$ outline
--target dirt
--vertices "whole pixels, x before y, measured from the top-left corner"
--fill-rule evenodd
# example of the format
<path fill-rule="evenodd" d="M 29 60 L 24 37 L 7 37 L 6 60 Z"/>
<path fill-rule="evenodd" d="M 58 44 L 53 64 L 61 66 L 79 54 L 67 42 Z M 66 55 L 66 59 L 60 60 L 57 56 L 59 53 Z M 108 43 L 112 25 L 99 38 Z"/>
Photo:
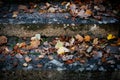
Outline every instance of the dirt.
<path fill-rule="evenodd" d="M 52 36 L 67 35 L 74 35 L 79 33 L 84 35 L 87 34 L 88 34 L 99 37 L 99 36 L 104 37 L 109 33 L 111 33 L 115 35 L 117 35 L 118 31 L 117 31 L 119 27 L 119 25 L 116 25 L 116 28 L 114 27 L 115 25 L 93 25 L 95 24 L 87 25 L 70 25 L 66 27 L 65 28 L 63 24 L 58 24 L 60 25 L 56 24 L 20 24 L 22 25 L 18 24 L 15 25 L 11 24 L 1 24 L 0 27 L 0 35 L 14 36 L 21 37 L 29 37 L 33 36 L 38 33 L 42 35 L 48 36 Z"/>

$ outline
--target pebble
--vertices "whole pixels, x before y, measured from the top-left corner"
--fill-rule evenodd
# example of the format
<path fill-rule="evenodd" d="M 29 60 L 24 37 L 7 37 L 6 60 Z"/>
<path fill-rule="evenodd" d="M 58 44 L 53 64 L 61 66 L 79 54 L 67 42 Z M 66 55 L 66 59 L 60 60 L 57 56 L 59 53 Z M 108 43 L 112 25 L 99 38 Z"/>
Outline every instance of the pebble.
<path fill-rule="evenodd" d="M 34 66 L 30 65 L 26 68 L 29 70 L 33 69 L 33 67 Z"/>
<path fill-rule="evenodd" d="M 18 57 L 19 59 L 24 57 L 20 54 L 18 53 L 15 55 L 17 59 Z"/>
<path fill-rule="evenodd" d="M 105 71 L 105 69 L 101 66 L 99 69 L 99 71 Z"/>
<path fill-rule="evenodd" d="M 41 59 L 45 57 L 44 55 L 39 55 L 38 57 Z"/>
<path fill-rule="evenodd" d="M 86 71 L 91 71 L 92 69 L 88 67 L 87 69 L 86 67 Z"/>
<path fill-rule="evenodd" d="M 74 22 L 73 24 L 72 22 L 71 26 L 75 26 Z"/>
<path fill-rule="evenodd" d="M 79 68 L 78 70 L 82 72 L 86 69 L 84 68 Z"/>
<path fill-rule="evenodd" d="M 27 63 L 23 63 L 23 66 L 26 67 L 29 65 Z"/>
<path fill-rule="evenodd" d="M 94 46 L 89 46 L 87 50 L 85 51 L 88 53 L 90 53 L 92 51 L 93 47 Z"/>
<path fill-rule="evenodd" d="M 60 62 L 54 59 L 50 61 L 50 63 L 55 64 L 57 66 L 62 67 L 63 65 L 64 64 Z"/>
<path fill-rule="evenodd" d="M 32 59 L 31 58 L 27 56 L 26 58 L 25 56 L 25 60 L 27 63 L 31 61 Z"/>
<path fill-rule="evenodd" d="M 51 60 L 53 60 L 55 58 L 51 55 L 50 55 L 47 57 Z"/>
<path fill-rule="evenodd" d="M 57 71 L 63 71 L 64 69 L 59 67 L 58 66 Z"/>

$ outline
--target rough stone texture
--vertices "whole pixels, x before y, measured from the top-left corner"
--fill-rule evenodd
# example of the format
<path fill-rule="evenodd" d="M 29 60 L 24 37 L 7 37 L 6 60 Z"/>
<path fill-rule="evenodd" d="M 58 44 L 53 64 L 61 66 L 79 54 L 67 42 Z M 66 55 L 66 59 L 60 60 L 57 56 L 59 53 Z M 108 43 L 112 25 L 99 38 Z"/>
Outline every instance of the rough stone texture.
<path fill-rule="evenodd" d="M 38 71 L 34 70 L 36 71 L 32 70 L 28 71 L 18 70 L 20 71 L 2 71 L 2 75 L 1 73 L 0 76 L 2 80 L 7 80 L 5 79 L 9 80 L 13 79 L 12 80 L 20 79 L 18 80 L 24 80 L 22 79 L 27 80 L 34 80 L 32 79 L 39 80 L 97 80 L 95 79 L 100 80 L 118 80 L 120 79 L 119 75 L 120 77 L 120 72 L 91 72 L 93 73 L 89 72 L 85 72 L 81 73 L 81 72 L 70 71 L 66 71 L 62 72 L 56 71 L 50 70 L 52 71 Z"/>
<path fill-rule="evenodd" d="M 35 24 L 21 25 L 15 25 L 5 24 L 0 26 L 5 26 L 1 29 L 0 34 L 11 36 L 26 37 L 30 37 L 34 35 L 39 33 L 39 34 L 47 36 L 52 36 L 67 35 L 75 35 L 79 33 L 82 34 L 90 34 L 90 35 L 92 34 L 93 36 L 102 37 L 107 36 L 108 33 L 111 33 L 117 35 L 118 32 L 117 31 L 119 27 L 117 25 L 115 29 L 114 26 L 115 25 L 108 26 L 110 25 L 106 26 L 108 25 L 103 26 L 105 25 L 101 26 L 97 25 L 95 28 L 94 25 L 78 25 L 72 26 L 70 25 L 65 28 L 63 26 L 65 25 L 59 24 L 60 25 L 52 24 L 37 24 L 33 25 Z"/>

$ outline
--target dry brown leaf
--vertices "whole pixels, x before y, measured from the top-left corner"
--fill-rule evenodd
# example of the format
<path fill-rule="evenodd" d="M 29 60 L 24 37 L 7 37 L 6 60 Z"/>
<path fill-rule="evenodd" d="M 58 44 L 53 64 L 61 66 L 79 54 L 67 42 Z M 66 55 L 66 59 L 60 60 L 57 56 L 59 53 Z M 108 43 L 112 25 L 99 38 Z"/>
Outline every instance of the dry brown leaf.
<path fill-rule="evenodd" d="M 7 43 L 7 37 L 5 36 L 0 36 L 0 45 L 5 44 L 3 43 Z"/>
<path fill-rule="evenodd" d="M 89 35 L 86 35 L 84 38 L 85 41 L 88 42 L 92 39 L 91 38 Z"/>
<path fill-rule="evenodd" d="M 83 38 L 84 39 L 81 35 L 77 34 L 75 37 L 79 42 L 83 42 Z"/>
<path fill-rule="evenodd" d="M 93 41 L 93 45 L 97 45 L 98 43 L 98 38 L 95 38 Z"/>

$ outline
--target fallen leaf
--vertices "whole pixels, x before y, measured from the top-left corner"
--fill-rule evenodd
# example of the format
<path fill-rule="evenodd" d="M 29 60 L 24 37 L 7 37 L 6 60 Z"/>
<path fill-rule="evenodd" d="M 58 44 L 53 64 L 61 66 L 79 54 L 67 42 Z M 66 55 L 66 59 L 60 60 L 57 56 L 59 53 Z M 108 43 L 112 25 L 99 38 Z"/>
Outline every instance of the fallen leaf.
<path fill-rule="evenodd" d="M 24 42 L 23 42 L 19 44 L 19 48 L 21 48 L 26 47 L 26 43 Z"/>
<path fill-rule="evenodd" d="M 81 35 L 77 34 L 75 37 L 79 42 L 83 42 L 83 38 L 84 39 Z"/>
<path fill-rule="evenodd" d="M 5 36 L 0 36 L 0 45 L 5 44 L 3 43 L 7 43 L 7 37 Z"/>
<path fill-rule="evenodd" d="M 63 53 L 69 52 L 71 51 L 67 48 L 65 47 L 60 47 L 57 51 L 58 55 L 65 54 Z"/>
<path fill-rule="evenodd" d="M 92 39 L 91 38 L 89 35 L 86 35 L 84 38 L 85 41 L 88 42 Z"/>
<path fill-rule="evenodd" d="M 56 49 L 60 49 L 58 48 L 63 47 L 64 43 L 59 40 L 58 40 L 55 46 Z"/>
<path fill-rule="evenodd" d="M 93 41 L 93 45 L 97 45 L 99 41 L 98 42 L 98 38 L 95 38 Z"/>
<path fill-rule="evenodd" d="M 108 34 L 107 39 L 108 40 L 110 40 L 116 38 L 113 34 Z"/>

